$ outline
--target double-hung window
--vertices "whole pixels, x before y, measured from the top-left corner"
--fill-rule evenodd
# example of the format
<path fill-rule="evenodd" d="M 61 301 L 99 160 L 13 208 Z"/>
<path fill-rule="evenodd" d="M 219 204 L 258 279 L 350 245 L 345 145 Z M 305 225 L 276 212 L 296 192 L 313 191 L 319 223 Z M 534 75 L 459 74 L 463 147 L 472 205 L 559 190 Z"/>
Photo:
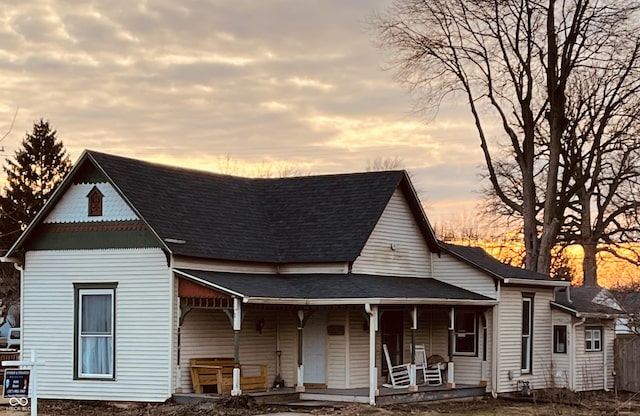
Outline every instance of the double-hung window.
<path fill-rule="evenodd" d="M 585 327 L 585 351 L 589 352 L 602 351 L 602 331 L 601 327 Z"/>
<path fill-rule="evenodd" d="M 554 325 L 553 330 L 553 338 L 554 346 L 553 353 L 560 353 L 567 354 L 567 327 L 564 325 Z"/>
<path fill-rule="evenodd" d="M 523 294 L 522 301 L 522 314 L 521 337 L 521 373 L 531 373 L 532 369 L 533 327 L 534 299 L 533 294 Z"/>
<path fill-rule="evenodd" d="M 455 315 L 453 337 L 453 352 L 457 355 L 477 355 L 477 314 L 473 311 L 466 311 L 456 310 Z"/>
<path fill-rule="evenodd" d="M 75 284 L 76 300 L 76 318 L 75 325 L 76 331 L 75 354 L 75 377 L 79 379 L 115 379 L 114 367 L 115 357 L 115 300 L 116 284 L 98 285 L 87 285 Z"/>

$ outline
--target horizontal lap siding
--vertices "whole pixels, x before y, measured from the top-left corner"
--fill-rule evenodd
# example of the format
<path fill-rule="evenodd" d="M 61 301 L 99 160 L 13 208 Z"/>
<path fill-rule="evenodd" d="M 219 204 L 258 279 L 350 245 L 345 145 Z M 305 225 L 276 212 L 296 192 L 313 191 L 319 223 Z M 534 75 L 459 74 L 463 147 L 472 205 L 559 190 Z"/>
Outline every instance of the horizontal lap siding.
<path fill-rule="evenodd" d="M 349 327 L 347 315 L 344 311 L 329 311 L 327 315 L 328 319 L 327 324 L 329 325 L 344 326 L 345 330 L 344 335 L 327 335 L 327 356 L 326 360 L 327 372 L 327 386 L 330 388 L 346 388 L 346 373 L 348 369 L 348 358 L 347 354 L 348 350 L 348 345 L 347 341 L 349 334 Z"/>
<path fill-rule="evenodd" d="M 431 277 L 431 269 L 430 251 L 421 232 L 401 191 L 396 190 L 390 201 L 375 227 L 360 255 L 353 265 L 352 272 L 382 275 L 424 277 Z"/>
<path fill-rule="evenodd" d="M 576 327 L 576 391 L 601 390 L 605 388 L 604 377 L 605 379 L 605 365 L 604 354 L 606 354 L 607 378 L 607 388 L 614 388 L 614 382 L 612 374 L 614 370 L 614 326 L 613 322 L 609 322 L 603 325 L 599 322 L 592 324 L 587 321 L 587 323 Z M 603 339 L 602 346 L 603 350 L 595 352 L 585 352 L 585 326 L 601 326 Z"/>
<path fill-rule="evenodd" d="M 552 327 L 550 301 L 553 300 L 553 289 L 542 289 L 503 287 L 500 300 L 498 362 L 498 392 L 504 392 L 517 391 L 517 381 L 529 381 L 532 388 L 538 389 L 551 387 L 552 383 L 551 371 L 552 339 Z M 532 374 L 521 374 L 522 320 L 522 293 L 535 293 L 533 325 L 533 336 Z M 512 371 L 513 379 L 509 380 L 508 371 Z"/>
<path fill-rule="evenodd" d="M 164 254 L 158 249 L 33 251 L 27 253 L 23 297 L 23 347 L 26 352 L 34 348 L 46 365 L 38 369 L 38 392 L 41 398 L 62 399 L 164 401 L 171 395 L 171 278 Z M 94 283 L 117 282 L 116 297 L 116 381 L 73 380 L 74 322 L 74 283 Z"/>
<path fill-rule="evenodd" d="M 497 295 L 494 278 L 482 272 L 462 261 L 446 253 L 441 253 L 441 256 L 433 256 L 433 277 L 439 280 L 495 299 Z"/>
<path fill-rule="evenodd" d="M 348 362 L 349 368 L 349 384 L 347 388 L 367 387 L 369 384 L 369 318 L 363 311 L 351 311 L 349 321 L 349 358 Z"/>
<path fill-rule="evenodd" d="M 562 388 L 568 388 L 571 374 L 570 369 L 571 354 L 573 354 L 574 341 L 572 338 L 572 317 L 567 313 L 556 310 L 552 310 L 552 319 L 553 325 L 558 325 L 565 326 L 567 337 L 567 353 L 552 353 L 552 373 L 551 371 L 553 387 Z M 552 337 L 552 352 L 554 347 Z"/>
<path fill-rule="evenodd" d="M 221 310 L 193 309 L 186 317 L 180 329 L 180 387 L 183 392 L 193 392 L 189 366 L 190 358 L 221 357 L 234 357 L 234 333 L 228 316 Z M 276 376 L 277 342 L 277 317 L 275 311 L 256 311 L 248 310 L 244 316 L 240 336 L 240 347 L 239 356 L 241 364 L 264 364 L 268 366 L 268 379 L 270 383 Z M 261 333 L 256 329 L 257 323 L 264 319 L 264 325 Z"/>

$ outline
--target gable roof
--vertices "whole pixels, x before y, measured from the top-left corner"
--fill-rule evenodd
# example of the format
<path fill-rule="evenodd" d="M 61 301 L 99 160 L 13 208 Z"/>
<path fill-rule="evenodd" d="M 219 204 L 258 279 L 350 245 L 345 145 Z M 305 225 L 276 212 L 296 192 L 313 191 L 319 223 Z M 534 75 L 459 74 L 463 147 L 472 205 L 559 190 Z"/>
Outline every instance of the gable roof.
<path fill-rule="evenodd" d="M 363 274 L 281 274 L 277 275 L 263 274 L 233 273 L 183 269 L 177 269 L 173 271 L 178 275 L 234 296 L 242 296 L 244 303 L 261 303 L 306 304 L 310 302 L 317 304 L 327 303 L 334 305 L 338 302 L 342 304 L 361 304 L 364 300 L 368 303 L 389 304 L 411 303 L 446 304 L 454 304 L 458 302 L 465 304 L 491 305 L 496 303 L 496 300 L 432 278 L 395 277 Z"/>
<path fill-rule="evenodd" d="M 584 316 L 592 316 L 604 318 L 618 316 L 624 314 L 612 294 L 605 288 L 590 286 L 583 286 L 581 287 L 573 287 L 560 289 L 556 291 L 556 298 L 552 305 L 557 309 L 563 310 L 577 317 Z"/>
<path fill-rule="evenodd" d="M 92 151 L 85 151 L 72 171 L 43 210 L 7 254 L 8 257 L 25 242 L 34 224 L 40 221 L 70 185 L 76 173 L 90 164 L 100 171 L 155 234 L 165 248 L 175 254 L 188 256 L 228 260 L 276 263 L 354 261 L 360 253 L 395 190 L 401 189 L 431 250 L 438 252 L 438 247 L 434 235 L 406 173 L 402 171 L 373 172 L 272 179 L 244 178 L 164 165 Z"/>
<path fill-rule="evenodd" d="M 506 284 L 557 286 L 568 286 L 569 282 L 553 279 L 548 275 L 516 267 L 502 262 L 490 255 L 480 247 L 463 246 L 446 243 L 439 241 L 438 243 L 442 250 L 478 269 L 500 280 Z"/>

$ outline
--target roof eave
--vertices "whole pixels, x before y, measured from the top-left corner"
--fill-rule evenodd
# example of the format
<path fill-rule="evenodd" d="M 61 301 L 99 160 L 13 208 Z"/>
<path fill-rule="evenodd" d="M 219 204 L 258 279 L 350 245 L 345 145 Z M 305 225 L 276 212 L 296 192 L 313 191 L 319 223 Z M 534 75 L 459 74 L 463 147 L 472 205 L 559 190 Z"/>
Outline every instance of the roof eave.
<path fill-rule="evenodd" d="M 513 285 L 543 286 L 558 287 L 570 287 L 570 282 L 567 281 L 555 280 L 552 279 L 548 280 L 524 279 L 522 278 L 503 278 L 504 284 Z"/>
<path fill-rule="evenodd" d="M 304 305 L 316 305 L 320 306 L 331 305 L 361 305 L 365 304 L 384 305 L 413 305 L 418 304 L 441 305 L 447 305 L 454 306 L 458 305 L 473 306 L 495 306 L 498 302 L 494 300 L 451 299 L 433 298 L 324 298 L 320 299 L 304 298 L 255 297 L 248 296 L 243 298 L 243 303 L 256 304 Z"/>

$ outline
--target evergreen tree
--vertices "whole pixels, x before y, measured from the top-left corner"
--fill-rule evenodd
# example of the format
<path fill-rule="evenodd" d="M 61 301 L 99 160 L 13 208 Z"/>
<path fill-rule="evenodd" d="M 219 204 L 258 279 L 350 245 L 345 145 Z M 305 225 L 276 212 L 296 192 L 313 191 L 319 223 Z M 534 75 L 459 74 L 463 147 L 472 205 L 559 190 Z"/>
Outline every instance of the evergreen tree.
<path fill-rule="evenodd" d="M 56 134 L 47 121 L 41 119 L 33 125 L 32 133 L 27 133 L 25 138 L 22 142 L 22 148 L 16 151 L 13 160 L 7 158 L 4 168 L 6 175 L 6 182 L 3 194 L 0 198 L 0 247 L 4 253 L 16 240 L 20 234 L 28 225 L 42 207 L 53 190 L 71 168 L 72 164 L 62 142 L 57 139 Z"/>

